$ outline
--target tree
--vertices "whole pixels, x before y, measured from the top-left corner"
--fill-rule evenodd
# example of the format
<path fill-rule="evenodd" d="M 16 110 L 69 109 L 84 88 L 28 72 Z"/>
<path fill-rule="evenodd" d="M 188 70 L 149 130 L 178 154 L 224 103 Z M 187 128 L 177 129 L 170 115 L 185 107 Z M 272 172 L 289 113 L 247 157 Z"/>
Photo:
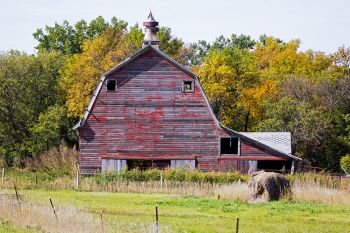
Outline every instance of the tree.
<path fill-rule="evenodd" d="M 37 122 L 33 124 L 33 125 L 30 129 L 31 136 L 28 142 L 32 154 L 37 155 L 43 152 L 48 150 L 53 147 L 58 146 L 62 143 L 62 139 L 67 143 L 73 144 L 75 139 L 75 135 L 72 129 L 73 122 L 67 117 L 66 107 L 58 105 L 54 105 L 49 107 L 46 111 L 41 113 L 38 118 Z"/>
<path fill-rule="evenodd" d="M 64 103 L 58 87 L 58 71 L 66 58 L 57 52 L 45 53 L 41 53 L 37 55 L 29 55 L 15 51 L 11 51 L 8 53 L 1 55 L 0 60 L 0 151 L 9 165 L 15 161 L 20 162 L 23 157 L 32 156 L 30 146 L 27 142 L 31 135 L 31 128 L 38 119 L 40 114 L 48 109 L 50 105 Z"/>
<path fill-rule="evenodd" d="M 341 157 L 340 161 L 340 165 L 343 170 L 346 174 L 349 174 L 350 172 L 350 155 L 348 154 L 346 155 L 342 157 Z"/>
<path fill-rule="evenodd" d="M 179 39 L 175 37 L 173 37 L 171 33 L 171 29 L 167 27 L 161 27 L 157 34 L 157 37 L 159 41 L 159 45 L 161 50 L 165 53 L 177 60 L 176 56 L 179 54 L 182 47 L 184 43 Z"/>
<path fill-rule="evenodd" d="M 274 81 L 270 80 L 263 80 L 259 85 L 249 88 L 243 89 L 241 99 L 241 104 L 246 112 L 247 112 L 244 127 L 244 131 L 248 131 L 250 122 L 252 117 L 255 121 L 259 121 L 263 119 L 264 111 L 264 103 L 270 99 L 272 99 L 277 93 L 277 86 Z"/>
<path fill-rule="evenodd" d="M 97 37 L 103 33 L 108 29 L 115 28 L 121 28 L 125 29 L 127 26 L 127 22 L 116 19 L 118 18 L 113 17 L 110 22 L 106 21 L 102 16 L 99 16 L 88 23 L 84 20 L 78 21 L 74 26 L 70 25 L 68 21 L 65 21 L 61 24 L 55 23 L 55 26 L 46 26 L 44 30 L 40 28 L 35 32 L 33 33 L 34 39 L 38 40 L 38 44 L 36 48 L 40 51 L 58 51 L 64 54 L 74 54 L 82 52 L 81 46 L 85 40 L 92 39 Z"/>

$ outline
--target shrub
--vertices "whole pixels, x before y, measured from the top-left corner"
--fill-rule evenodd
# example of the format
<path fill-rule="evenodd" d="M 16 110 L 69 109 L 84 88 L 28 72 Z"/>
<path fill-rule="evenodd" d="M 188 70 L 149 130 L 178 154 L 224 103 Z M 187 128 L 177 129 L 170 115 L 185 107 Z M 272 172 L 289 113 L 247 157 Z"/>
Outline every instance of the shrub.
<path fill-rule="evenodd" d="M 27 161 L 27 166 L 30 170 L 35 171 L 44 171 L 54 176 L 56 172 L 58 176 L 59 175 L 69 175 L 74 176 L 76 172 L 78 160 L 78 151 L 74 148 L 70 148 L 63 144 L 58 147 L 54 147 L 46 152 L 41 154 L 33 159 Z"/>
<path fill-rule="evenodd" d="M 198 170 L 180 169 L 176 169 L 168 168 L 162 171 L 157 169 L 150 169 L 145 171 L 141 171 L 138 169 L 129 170 L 125 169 L 121 170 L 119 173 L 115 172 L 106 172 L 98 174 L 94 176 L 95 181 L 99 184 L 106 184 L 112 182 L 119 181 L 138 182 L 159 181 L 161 172 L 162 172 L 164 181 L 184 182 L 209 183 L 214 184 L 231 183 L 239 181 L 246 181 L 247 177 L 242 175 L 237 172 L 202 172 Z"/>
<path fill-rule="evenodd" d="M 350 172 L 350 155 L 348 154 L 344 156 L 340 159 L 340 165 L 342 169 L 343 169 L 346 174 L 349 174 Z"/>

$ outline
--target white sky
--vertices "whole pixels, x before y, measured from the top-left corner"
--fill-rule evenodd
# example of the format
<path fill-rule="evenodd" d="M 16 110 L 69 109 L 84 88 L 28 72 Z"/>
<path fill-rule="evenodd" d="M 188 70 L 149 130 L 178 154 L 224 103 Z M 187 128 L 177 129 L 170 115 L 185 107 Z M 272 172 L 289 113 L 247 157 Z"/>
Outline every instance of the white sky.
<path fill-rule="evenodd" d="M 200 1 L 188 0 L 145 0 L 141 1 L 129 0 L 0 0 L 0 51 L 5 51 L 11 49 L 17 49 L 31 53 L 35 52 L 34 47 L 36 43 L 32 35 L 36 28 L 52 25 L 56 22 L 61 23 L 65 18 L 72 24 L 81 19 L 90 20 L 100 15 L 109 20 L 113 16 L 126 21 L 131 25 L 137 23 L 141 24 L 148 14 L 150 8 L 161 26 L 171 27 L 174 34 L 186 42 L 193 42 L 201 39 L 212 41 L 221 34 L 228 36 L 232 34 L 247 34 L 256 39 L 262 34 L 272 35 L 285 40 L 299 38 L 302 42 L 301 50 L 311 49 L 324 51 L 328 53 L 335 51 L 340 45 L 350 46 L 350 1 L 344 0 L 223 0 L 204 0 Z"/>

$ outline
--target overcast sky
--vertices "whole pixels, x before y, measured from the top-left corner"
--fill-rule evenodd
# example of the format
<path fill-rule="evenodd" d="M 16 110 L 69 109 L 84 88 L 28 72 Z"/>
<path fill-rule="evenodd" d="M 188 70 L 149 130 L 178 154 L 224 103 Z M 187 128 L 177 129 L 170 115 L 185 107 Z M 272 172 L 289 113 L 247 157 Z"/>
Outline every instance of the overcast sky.
<path fill-rule="evenodd" d="M 90 20 L 100 15 L 109 20 L 113 16 L 126 21 L 131 25 L 137 23 L 141 24 L 148 14 L 150 8 L 161 26 L 167 26 L 172 28 L 173 34 L 187 42 L 193 42 L 201 39 L 212 41 L 221 34 L 228 36 L 232 34 L 247 34 L 256 39 L 262 34 L 272 35 L 285 40 L 299 38 L 302 42 L 301 50 L 311 49 L 324 51 L 328 53 L 335 51 L 341 45 L 350 46 L 350 1 L 344 0 L 232 0 L 204 0 L 200 1 L 188 0 L 145 0 L 139 1 L 125 0 L 5 0 L 0 0 L 0 51 L 15 49 L 33 53 L 36 43 L 31 34 L 38 28 L 48 25 L 52 25 L 56 22 L 61 23 L 65 18 L 72 24 L 81 19 Z"/>

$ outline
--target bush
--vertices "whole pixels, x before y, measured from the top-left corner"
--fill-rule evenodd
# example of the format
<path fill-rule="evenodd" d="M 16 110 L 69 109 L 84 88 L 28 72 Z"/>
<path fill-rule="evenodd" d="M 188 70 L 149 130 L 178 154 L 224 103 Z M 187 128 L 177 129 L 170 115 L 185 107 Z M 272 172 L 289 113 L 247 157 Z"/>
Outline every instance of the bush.
<path fill-rule="evenodd" d="M 129 170 L 125 169 L 121 170 L 119 173 L 115 172 L 105 172 L 98 174 L 94 176 L 95 181 L 99 184 L 105 184 L 114 182 L 119 181 L 136 182 L 159 181 L 161 172 L 163 173 L 163 177 L 164 181 L 180 182 L 203 183 L 220 184 L 227 183 L 231 183 L 239 181 L 247 182 L 247 176 L 242 175 L 237 172 L 202 172 L 198 170 L 176 169 L 169 168 L 162 171 L 157 169 L 150 169 L 145 171 L 141 171 L 138 169 Z"/>
<path fill-rule="evenodd" d="M 54 147 L 46 152 L 41 154 L 33 159 L 27 161 L 27 169 L 34 171 L 42 171 L 47 173 L 51 175 L 69 175 L 74 176 L 76 172 L 78 160 L 78 151 L 74 148 L 70 148 L 63 144 L 58 147 Z"/>
<path fill-rule="evenodd" d="M 237 172 L 202 172 L 198 170 L 178 169 L 173 169 L 169 168 L 162 171 L 155 169 L 150 169 L 145 171 L 141 171 L 137 169 L 130 170 L 124 169 L 118 173 L 116 172 L 107 172 L 95 175 L 94 177 L 97 183 L 104 184 L 117 181 L 140 182 L 155 181 L 159 181 L 161 173 L 162 172 L 164 181 L 182 182 L 211 183 L 231 183 L 239 181 L 246 181 L 247 177 L 242 175 Z"/>
<path fill-rule="evenodd" d="M 343 169 L 346 174 L 349 174 L 350 172 L 350 155 L 348 154 L 344 156 L 340 159 L 340 165 L 342 169 Z"/>

